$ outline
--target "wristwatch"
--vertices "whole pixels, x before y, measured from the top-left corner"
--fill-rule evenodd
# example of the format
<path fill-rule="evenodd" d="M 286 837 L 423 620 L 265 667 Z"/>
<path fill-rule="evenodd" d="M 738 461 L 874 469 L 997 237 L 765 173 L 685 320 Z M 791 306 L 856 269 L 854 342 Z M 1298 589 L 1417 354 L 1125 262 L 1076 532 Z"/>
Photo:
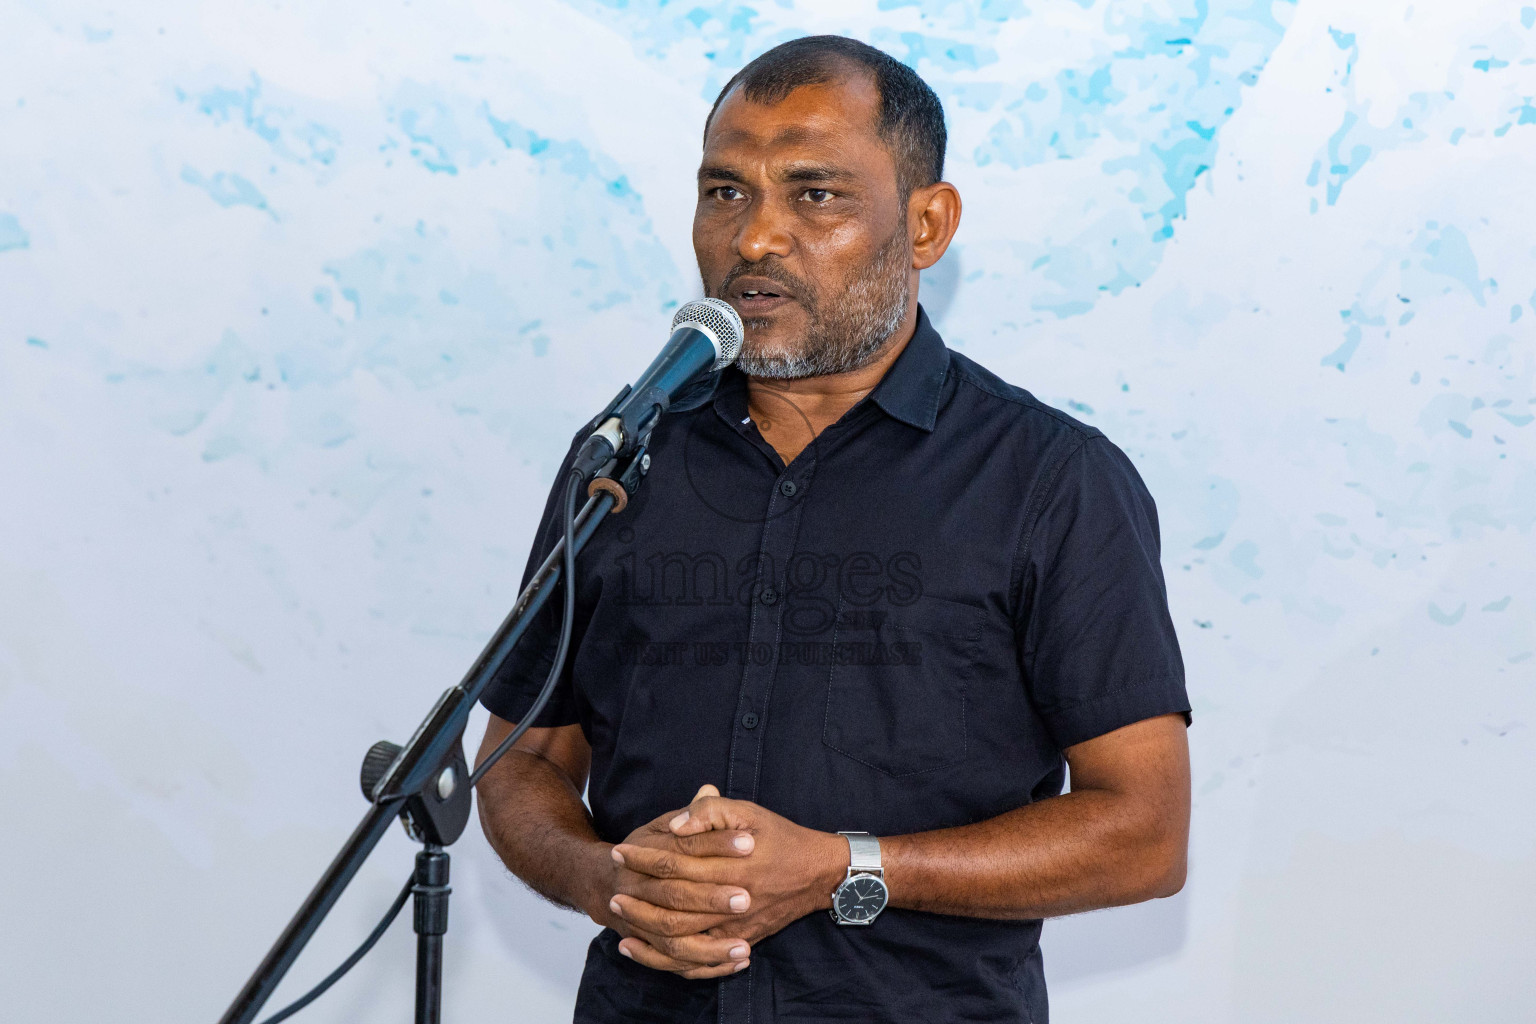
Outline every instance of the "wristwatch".
<path fill-rule="evenodd" d="M 846 877 L 832 893 L 831 917 L 840 925 L 871 925 L 887 904 L 889 895 L 881 865 L 879 839 L 867 833 L 857 832 L 839 832 L 847 839 L 850 849 L 850 862 Z"/>

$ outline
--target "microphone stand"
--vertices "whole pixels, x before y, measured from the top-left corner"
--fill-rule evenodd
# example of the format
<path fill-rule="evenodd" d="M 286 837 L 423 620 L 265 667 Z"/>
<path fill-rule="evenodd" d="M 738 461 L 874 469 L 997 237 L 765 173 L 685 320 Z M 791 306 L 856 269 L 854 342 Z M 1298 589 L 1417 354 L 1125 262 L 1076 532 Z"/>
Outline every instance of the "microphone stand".
<path fill-rule="evenodd" d="M 423 844 L 413 875 L 414 925 L 418 937 L 415 1012 L 416 1024 L 438 1024 L 441 1014 L 443 937 L 447 930 L 449 858 L 446 848 L 459 838 L 468 822 L 472 804 L 469 771 L 461 740 L 468 715 L 536 613 L 552 595 L 562 573 L 564 541 L 560 539 L 548 555 L 462 681 L 444 692 L 404 748 L 384 740 L 372 746 L 364 760 L 360 779 L 371 806 L 281 934 L 222 1017 L 219 1024 L 250 1024 L 395 818 L 401 817 L 411 838 Z M 612 462 L 597 473 L 585 504 L 575 519 L 575 549 L 580 552 L 609 512 L 622 510 L 650 467 L 645 438 L 635 451 Z M 627 386 L 598 421 L 611 412 L 629 391 Z"/>

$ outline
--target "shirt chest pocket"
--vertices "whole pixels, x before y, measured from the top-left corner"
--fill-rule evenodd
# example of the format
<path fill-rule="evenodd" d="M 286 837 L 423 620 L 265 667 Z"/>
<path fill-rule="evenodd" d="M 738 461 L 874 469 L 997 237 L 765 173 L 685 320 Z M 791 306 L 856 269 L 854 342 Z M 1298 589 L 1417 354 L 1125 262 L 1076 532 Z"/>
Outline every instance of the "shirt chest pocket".
<path fill-rule="evenodd" d="M 984 615 L 980 608 L 925 596 L 912 606 L 892 610 L 859 608 L 840 601 L 828 673 L 823 742 L 832 749 L 891 776 L 900 777 L 938 770 L 963 761 L 967 753 L 967 688 L 970 683 Z"/>

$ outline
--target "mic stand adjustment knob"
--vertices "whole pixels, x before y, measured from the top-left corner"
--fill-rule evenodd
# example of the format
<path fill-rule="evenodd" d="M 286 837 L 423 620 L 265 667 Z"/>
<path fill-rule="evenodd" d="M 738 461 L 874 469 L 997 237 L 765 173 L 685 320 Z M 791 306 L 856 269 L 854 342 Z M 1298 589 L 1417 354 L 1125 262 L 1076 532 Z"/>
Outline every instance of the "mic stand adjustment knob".
<path fill-rule="evenodd" d="M 403 749 L 400 745 L 386 740 L 381 740 L 370 747 L 362 762 L 360 773 L 360 782 L 363 794 L 369 801 L 373 800 L 375 788 Z"/>

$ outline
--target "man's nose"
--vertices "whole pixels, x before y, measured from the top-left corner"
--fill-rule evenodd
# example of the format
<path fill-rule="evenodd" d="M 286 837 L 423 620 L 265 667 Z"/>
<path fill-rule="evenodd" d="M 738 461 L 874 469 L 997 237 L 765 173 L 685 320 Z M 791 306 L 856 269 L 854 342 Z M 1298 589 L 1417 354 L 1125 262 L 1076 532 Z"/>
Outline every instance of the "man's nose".
<path fill-rule="evenodd" d="M 758 262 L 768 255 L 787 256 L 793 248 L 792 236 L 787 229 L 787 214 L 775 203 L 760 199 L 753 202 L 738 232 L 736 246 L 739 256 L 750 264 Z"/>

